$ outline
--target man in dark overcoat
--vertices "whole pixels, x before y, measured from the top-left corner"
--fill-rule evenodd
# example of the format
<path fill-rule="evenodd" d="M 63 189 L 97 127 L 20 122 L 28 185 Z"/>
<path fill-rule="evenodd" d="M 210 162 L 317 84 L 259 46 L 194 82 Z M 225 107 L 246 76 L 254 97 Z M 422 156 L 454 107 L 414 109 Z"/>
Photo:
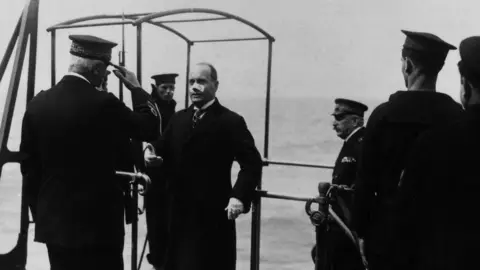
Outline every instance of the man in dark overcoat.
<path fill-rule="evenodd" d="M 123 68 L 113 73 L 123 81 L 132 94 L 133 111 L 112 94 L 97 89 L 104 79 L 115 43 L 93 36 L 71 35 L 72 45 L 70 51 L 72 58 L 68 74 L 50 89 L 39 93 L 29 102 L 23 120 L 20 150 L 29 157 L 20 163 L 29 203 L 35 222 L 35 241 L 46 244 L 52 270 L 75 269 L 123 269 L 124 222 L 124 189 L 115 173 L 119 163 L 117 157 L 117 146 L 131 138 L 142 140 L 151 140 L 157 137 L 160 123 L 159 114 L 148 94 L 140 86 L 134 74 Z"/>
<path fill-rule="evenodd" d="M 401 181 L 398 203 L 402 210 L 399 218 L 405 222 L 393 232 L 406 247 L 407 259 L 396 263 L 398 269 L 427 270 L 447 270 L 475 268 L 478 263 L 478 250 L 477 246 L 480 240 L 480 222 L 476 214 L 478 210 L 478 191 L 480 187 L 478 167 L 480 163 L 480 159 L 477 155 L 480 150 L 480 36 L 474 36 L 463 40 L 460 44 L 459 49 L 461 59 L 458 64 L 461 81 L 460 99 L 466 111 L 458 122 L 425 133 L 417 140 L 414 146 Z"/>
<path fill-rule="evenodd" d="M 460 105 L 449 96 L 445 94 L 436 92 L 436 83 L 438 74 L 442 68 L 449 50 L 457 49 L 431 33 L 414 32 L 402 30 L 406 37 L 402 52 L 402 71 L 408 91 L 398 91 L 390 96 L 389 100 L 375 108 L 370 117 L 366 128 L 358 172 L 358 179 L 355 191 L 355 199 L 353 215 L 353 226 L 360 238 L 371 270 L 387 269 L 391 262 L 389 255 L 403 252 L 395 249 L 396 245 L 392 241 L 392 237 L 389 233 L 391 226 L 397 222 L 392 206 L 393 199 L 397 193 L 399 180 L 405 165 L 407 155 L 415 138 L 422 132 L 431 128 L 442 126 L 459 118 L 463 111 Z"/>
<path fill-rule="evenodd" d="M 145 197 L 146 215 L 147 226 L 149 246 L 149 254 L 146 256 L 149 263 L 153 265 L 154 269 L 162 269 L 164 266 L 168 241 L 168 207 L 169 197 L 166 190 L 166 177 L 161 167 L 149 167 L 147 172 L 152 181 L 152 187 Z M 175 78 L 179 75 L 174 73 L 153 75 L 151 78 L 155 80 L 155 84 L 151 84 L 152 89 L 151 96 L 158 108 L 162 118 L 162 130 L 165 130 L 171 117 L 175 112 L 176 102 L 173 98 L 175 87 Z"/>
<path fill-rule="evenodd" d="M 341 185 L 350 188 L 354 187 L 356 177 L 358 161 L 360 154 L 364 131 L 364 114 L 369 108 L 362 103 L 352 100 L 340 98 L 335 99 L 335 107 L 332 116 L 334 117 L 333 128 L 336 132 L 338 137 L 344 140 L 343 145 L 336 160 L 332 176 L 332 183 L 336 185 Z M 360 254 L 351 240 L 346 236 L 341 227 L 332 220 L 329 220 L 329 224 L 330 230 L 326 236 L 327 241 L 322 244 L 322 248 L 328 249 L 329 260 L 334 269 L 343 270 L 364 270 Z M 352 217 L 350 213 L 353 201 L 353 194 L 349 191 L 338 191 L 335 197 L 336 199 L 332 206 L 333 210 L 338 214 L 348 226 Z M 315 261 L 316 246 L 312 250 L 312 259 Z"/>
<path fill-rule="evenodd" d="M 206 270 L 214 269 L 233 270 L 236 266 L 236 238 L 235 219 L 242 213 L 247 213 L 255 194 L 255 189 L 261 178 L 262 168 L 262 160 L 249 130 L 243 117 L 221 105 L 216 96 L 218 81 L 216 69 L 209 63 L 201 63 L 194 66 L 189 77 L 189 93 L 193 104 L 189 108 L 179 111 L 171 118 L 167 128 L 162 137 L 154 146 L 157 154 L 163 157 L 163 168 L 167 171 L 169 193 L 173 195 L 170 237 L 166 266 L 166 270 Z M 241 165 L 237 180 L 232 188 L 231 170 L 234 160 Z"/>

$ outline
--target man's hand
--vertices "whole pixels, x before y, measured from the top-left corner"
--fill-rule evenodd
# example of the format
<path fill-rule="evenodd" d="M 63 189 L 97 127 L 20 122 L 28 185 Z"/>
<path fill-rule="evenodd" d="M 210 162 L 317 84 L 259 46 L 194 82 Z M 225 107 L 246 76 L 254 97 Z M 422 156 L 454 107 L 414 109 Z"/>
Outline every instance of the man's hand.
<path fill-rule="evenodd" d="M 141 87 L 141 86 L 135 74 L 132 72 L 123 67 L 112 64 L 117 70 L 112 71 L 124 84 L 129 90 L 131 90 L 137 87 Z"/>
<path fill-rule="evenodd" d="M 239 200 L 235 198 L 231 197 L 228 206 L 224 209 L 227 211 L 227 215 L 229 220 L 233 220 L 237 218 L 238 216 L 244 212 L 244 207 L 243 203 Z"/>
<path fill-rule="evenodd" d="M 147 167 L 155 167 L 159 166 L 163 163 L 163 159 L 159 156 L 158 157 L 155 153 L 154 147 L 150 144 L 147 144 L 144 154 L 145 163 Z"/>

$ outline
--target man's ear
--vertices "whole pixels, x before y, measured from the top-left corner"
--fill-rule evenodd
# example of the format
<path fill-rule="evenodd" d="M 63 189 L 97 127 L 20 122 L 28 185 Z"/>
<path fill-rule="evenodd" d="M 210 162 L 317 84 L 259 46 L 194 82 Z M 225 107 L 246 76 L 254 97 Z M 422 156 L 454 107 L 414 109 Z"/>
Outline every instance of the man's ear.
<path fill-rule="evenodd" d="M 405 60 L 404 70 L 406 74 L 411 74 L 413 71 L 415 67 L 415 66 L 412 60 L 408 57 L 406 57 Z"/>
<path fill-rule="evenodd" d="M 468 103 L 472 95 L 472 86 L 470 82 L 463 76 L 461 76 L 461 83 L 463 90 L 461 94 L 463 95 L 463 99 Z"/>

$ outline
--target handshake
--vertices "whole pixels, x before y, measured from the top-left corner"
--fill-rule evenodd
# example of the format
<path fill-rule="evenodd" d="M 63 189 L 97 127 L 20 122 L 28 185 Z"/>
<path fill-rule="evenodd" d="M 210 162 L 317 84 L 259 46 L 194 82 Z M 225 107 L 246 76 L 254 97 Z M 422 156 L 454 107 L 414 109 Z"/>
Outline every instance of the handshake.
<path fill-rule="evenodd" d="M 156 155 L 154 147 L 151 144 L 147 143 L 144 152 L 144 160 L 147 167 L 156 167 L 160 166 L 163 162 L 163 161 L 162 157 Z"/>

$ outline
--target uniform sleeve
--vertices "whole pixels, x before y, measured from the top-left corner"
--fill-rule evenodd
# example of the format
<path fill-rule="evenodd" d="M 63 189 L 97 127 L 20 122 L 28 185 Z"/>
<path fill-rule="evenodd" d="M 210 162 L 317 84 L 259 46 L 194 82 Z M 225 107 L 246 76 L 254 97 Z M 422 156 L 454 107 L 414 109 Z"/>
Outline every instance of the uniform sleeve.
<path fill-rule="evenodd" d="M 112 94 L 110 92 L 105 105 L 105 111 L 108 122 L 113 125 L 114 130 L 131 138 L 142 141 L 148 141 L 155 140 L 160 133 L 160 124 L 161 119 L 160 114 L 147 92 L 140 88 L 135 88 L 131 90 L 132 96 L 133 111 L 129 108 L 121 101 Z"/>
<path fill-rule="evenodd" d="M 42 183 L 40 167 L 40 160 L 36 148 L 34 139 L 35 135 L 32 129 L 29 115 L 27 110 L 24 115 L 22 122 L 21 138 L 20 147 L 20 151 L 25 157 L 20 163 L 20 167 L 23 178 L 24 192 L 23 196 L 26 196 L 27 203 L 31 211 L 34 221 L 36 218 L 37 197 Z"/>
<path fill-rule="evenodd" d="M 380 180 L 378 180 L 380 168 L 377 167 L 381 164 L 382 157 L 377 144 L 379 140 L 377 132 L 378 127 L 381 120 L 381 109 L 377 108 L 371 115 L 366 127 L 358 165 L 357 178 L 355 187 L 353 208 L 352 213 L 352 224 L 353 228 L 360 237 L 364 237 L 373 213 L 372 211 L 376 195 L 376 183 Z"/>
<path fill-rule="evenodd" d="M 173 121 L 176 116 L 176 114 L 174 114 L 169 120 L 167 125 L 161 136 L 159 136 L 154 140 L 149 143 L 154 147 L 156 155 L 159 156 L 163 157 L 167 154 L 167 150 L 168 142 L 166 141 L 170 141 L 172 136 L 173 125 Z"/>
<path fill-rule="evenodd" d="M 255 145 L 254 139 L 247 127 L 245 120 L 240 116 L 236 121 L 232 123 L 230 130 L 232 138 L 234 157 L 240 166 L 240 170 L 238 174 L 237 180 L 233 188 L 232 196 L 240 200 L 243 204 L 246 212 L 248 212 L 257 186 L 261 182 L 262 168 L 263 168 L 262 159 Z"/>

